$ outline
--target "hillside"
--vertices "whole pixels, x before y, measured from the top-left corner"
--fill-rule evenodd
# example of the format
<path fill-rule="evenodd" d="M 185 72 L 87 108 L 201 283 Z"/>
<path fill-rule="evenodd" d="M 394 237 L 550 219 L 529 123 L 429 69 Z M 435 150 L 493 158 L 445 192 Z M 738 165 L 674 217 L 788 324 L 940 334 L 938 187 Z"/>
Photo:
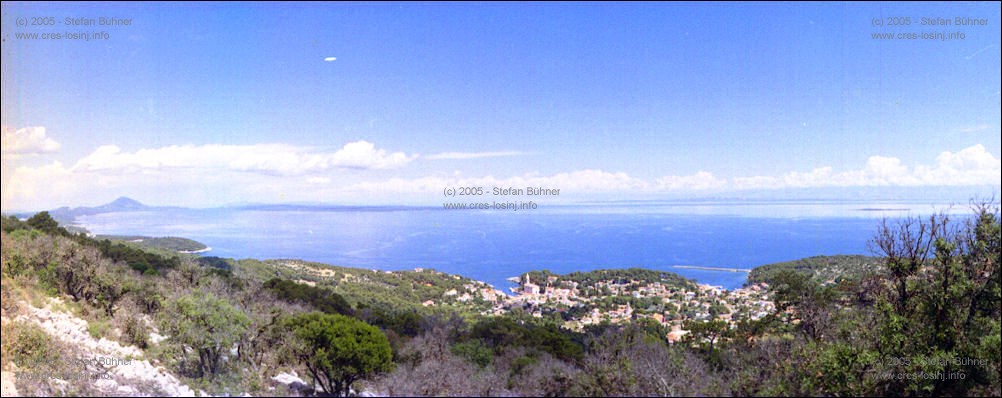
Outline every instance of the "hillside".
<path fill-rule="evenodd" d="M 244 277 L 264 280 L 279 278 L 328 289 L 344 297 L 355 307 L 373 308 L 393 312 L 412 312 L 426 314 L 436 313 L 473 315 L 489 311 L 497 303 L 507 297 L 504 293 L 483 282 L 460 276 L 422 268 L 406 271 L 385 271 L 335 266 L 298 260 L 248 260 L 233 261 L 235 273 Z"/>
<path fill-rule="evenodd" d="M 750 271 L 746 284 L 750 285 L 758 283 L 765 283 L 772 284 L 776 275 L 783 271 L 789 270 L 806 276 L 820 283 L 828 282 L 829 283 L 841 280 L 858 280 L 867 274 L 886 272 L 882 258 L 858 255 L 836 255 L 834 256 L 816 256 L 792 261 L 769 264 L 756 267 Z"/>
<path fill-rule="evenodd" d="M 670 273 L 643 269 L 605 270 L 557 275 L 542 270 L 522 276 L 519 295 L 510 298 L 476 280 L 425 269 L 391 272 L 331 266 L 295 260 L 238 260 L 171 253 L 71 234 L 43 212 L 25 221 L 3 218 L 2 251 L 3 368 L 6 392 L 28 395 L 184 395 L 196 390 L 215 395 L 299 395 L 328 394 L 520 396 L 776 395 L 780 396 L 839 395 L 999 396 L 1000 385 L 1000 233 L 998 207 L 985 206 L 954 236 L 925 236 L 937 251 L 921 264 L 900 256 L 893 270 L 883 271 L 872 258 L 848 256 L 817 257 L 759 267 L 754 280 L 782 282 L 729 292 L 693 283 Z M 914 236 L 894 231 L 879 235 L 900 242 Z M 856 283 L 857 275 L 868 275 L 864 283 Z"/>
<path fill-rule="evenodd" d="M 18 375 L 9 371 L 11 381 L 5 380 L 5 389 L 12 388 L 8 396 L 23 395 L 75 395 L 133 396 L 140 395 L 193 396 L 195 391 L 161 366 L 154 365 L 143 350 L 135 346 L 107 339 L 94 332 L 102 327 L 99 321 L 88 321 L 71 313 L 72 308 L 80 309 L 57 298 L 25 297 L 21 296 L 6 303 L 16 307 L 3 315 L 4 353 L 11 356 L 5 359 L 5 371 L 8 360 L 21 366 L 9 365 L 14 369 L 25 369 Z M 39 309 L 27 301 L 36 301 L 45 305 Z M 30 361 L 43 361 L 47 364 L 30 365 Z M 45 374 L 32 371 L 45 370 Z M 44 350 L 35 350 L 44 346 Z"/>
<path fill-rule="evenodd" d="M 210 248 L 204 244 L 190 239 L 179 237 L 155 237 L 128 235 L 96 235 L 95 239 L 102 240 L 106 239 L 115 242 L 120 242 L 137 246 L 141 248 L 171 251 L 185 253 L 193 253 L 206 251 Z"/>

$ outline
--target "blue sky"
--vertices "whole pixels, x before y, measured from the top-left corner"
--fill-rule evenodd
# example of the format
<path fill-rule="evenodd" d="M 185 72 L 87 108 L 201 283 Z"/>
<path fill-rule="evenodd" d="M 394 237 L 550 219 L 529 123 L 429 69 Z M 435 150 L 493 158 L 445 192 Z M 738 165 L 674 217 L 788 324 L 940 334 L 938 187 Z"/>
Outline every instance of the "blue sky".
<path fill-rule="evenodd" d="M 100 204 L 124 194 L 150 204 L 199 206 L 254 202 L 287 202 L 441 204 L 444 186 L 542 186 L 562 189 L 560 200 L 740 196 L 744 191 L 771 192 L 778 198 L 799 190 L 903 189 L 956 187 L 964 197 L 999 191 L 1000 149 L 1000 5 L 996 3 L 846 3 L 488 4 L 241 3 L 211 4 L 3 4 L 3 211 Z M 66 18 L 131 18 L 129 26 L 18 26 L 18 20 L 50 16 L 61 23 Z M 20 33 L 108 32 L 103 40 L 24 40 Z M 963 39 L 877 40 L 872 33 L 962 33 Z M 922 18 L 986 18 L 987 26 L 921 26 Z M 909 26 L 873 26 L 896 17 L 910 17 Z"/>

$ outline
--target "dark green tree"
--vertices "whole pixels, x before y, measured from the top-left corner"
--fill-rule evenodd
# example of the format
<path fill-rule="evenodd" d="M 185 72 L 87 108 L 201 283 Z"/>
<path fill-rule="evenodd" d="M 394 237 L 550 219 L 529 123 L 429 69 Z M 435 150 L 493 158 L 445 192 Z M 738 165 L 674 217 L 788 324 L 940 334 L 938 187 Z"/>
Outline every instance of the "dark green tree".
<path fill-rule="evenodd" d="M 49 234 L 55 235 L 59 235 L 60 229 L 57 221 L 52 218 L 48 212 L 44 211 L 37 213 L 27 220 L 26 223 L 31 227 Z"/>
<path fill-rule="evenodd" d="M 326 313 L 333 314 L 352 315 L 353 311 L 350 304 L 341 296 L 328 289 L 316 287 L 278 278 L 272 278 L 263 284 L 263 287 L 272 291 L 279 298 L 291 302 L 300 302 L 308 304 L 312 306 L 317 310 Z"/>
<path fill-rule="evenodd" d="M 338 396 L 345 396 L 350 393 L 352 384 L 356 381 L 378 373 L 390 371 L 393 367 L 391 349 L 386 336 L 377 328 L 356 319 L 337 314 L 312 312 L 295 316 L 287 321 L 294 335 L 297 343 L 293 350 L 295 355 L 308 369 L 315 383 L 321 386 L 326 393 Z"/>
<path fill-rule="evenodd" d="M 9 233 L 17 230 L 26 228 L 25 223 L 21 222 L 15 215 L 0 217 L 0 222 L 2 222 L 1 228 L 3 232 Z"/>

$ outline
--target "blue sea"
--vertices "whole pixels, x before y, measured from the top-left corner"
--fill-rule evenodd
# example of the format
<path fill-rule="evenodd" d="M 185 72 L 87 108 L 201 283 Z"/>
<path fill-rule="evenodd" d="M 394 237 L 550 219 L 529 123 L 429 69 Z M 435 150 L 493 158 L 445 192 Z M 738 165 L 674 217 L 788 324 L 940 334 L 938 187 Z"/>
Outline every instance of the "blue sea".
<path fill-rule="evenodd" d="M 674 272 L 702 283 L 733 289 L 745 283 L 747 273 L 675 268 L 679 265 L 749 269 L 760 265 L 818 255 L 869 254 L 866 241 L 872 238 L 880 219 L 927 214 L 942 207 L 910 203 L 784 202 L 751 203 L 728 202 L 656 203 L 607 203 L 560 206 L 513 212 L 494 210 L 448 210 L 437 208 L 339 208 L 331 207 L 176 209 L 107 213 L 77 218 L 77 222 L 96 234 L 180 236 L 200 241 L 213 249 L 205 255 L 243 259 L 300 259 L 342 266 L 386 270 L 429 268 L 482 280 L 504 290 L 514 285 L 505 279 L 531 270 L 544 269 L 559 273 L 607 268 L 641 267 Z"/>

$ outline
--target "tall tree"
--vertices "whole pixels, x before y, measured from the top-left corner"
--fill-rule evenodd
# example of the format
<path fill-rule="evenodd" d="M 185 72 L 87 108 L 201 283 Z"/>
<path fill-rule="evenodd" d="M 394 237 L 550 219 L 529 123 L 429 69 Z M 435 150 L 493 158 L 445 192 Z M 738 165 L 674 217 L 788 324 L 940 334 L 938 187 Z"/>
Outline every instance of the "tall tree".
<path fill-rule="evenodd" d="M 38 213 L 37 213 L 27 220 L 26 223 L 33 228 L 54 235 L 60 235 L 60 228 L 57 221 L 53 219 L 47 211 L 43 211 Z"/>
<path fill-rule="evenodd" d="M 326 393 L 338 396 L 345 396 L 349 393 L 354 382 L 363 378 L 392 369 L 390 345 L 385 335 L 377 328 L 356 319 L 337 314 L 328 314 L 312 312 L 296 316 L 288 321 L 298 344 L 293 350 L 297 358 L 306 366 L 313 377 L 315 383 L 320 385 Z"/>

